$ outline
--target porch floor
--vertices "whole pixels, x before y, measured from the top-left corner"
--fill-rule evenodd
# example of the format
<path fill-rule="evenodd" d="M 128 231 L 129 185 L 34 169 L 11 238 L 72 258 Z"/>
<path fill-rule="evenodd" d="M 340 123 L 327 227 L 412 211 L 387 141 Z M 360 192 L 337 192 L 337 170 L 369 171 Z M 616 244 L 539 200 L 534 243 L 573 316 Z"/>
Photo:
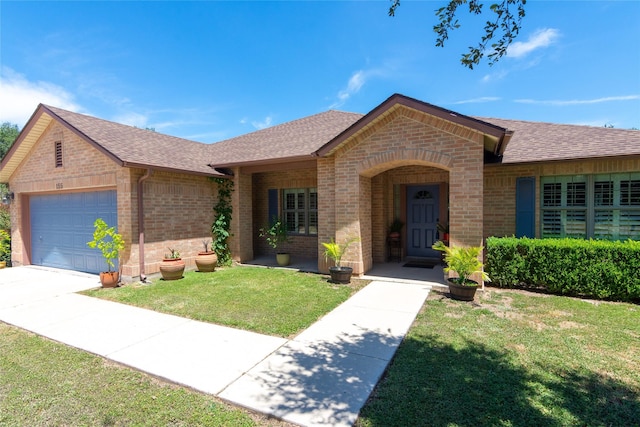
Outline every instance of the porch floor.
<path fill-rule="evenodd" d="M 428 282 L 433 286 L 439 286 L 446 287 L 444 279 L 443 268 L 441 264 L 437 264 L 433 268 L 403 267 L 411 259 L 405 259 L 404 261 L 379 263 L 374 264 L 373 268 L 359 278 L 370 280 L 395 281 L 409 282 Z M 243 265 L 259 266 L 277 268 L 285 268 L 305 272 L 318 273 L 317 260 L 311 258 L 291 257 L 291 263 L 285 267 L 279 267 L 277 263 L 274 255 L 260 255 L 252 260 L 244 262 Z"/>

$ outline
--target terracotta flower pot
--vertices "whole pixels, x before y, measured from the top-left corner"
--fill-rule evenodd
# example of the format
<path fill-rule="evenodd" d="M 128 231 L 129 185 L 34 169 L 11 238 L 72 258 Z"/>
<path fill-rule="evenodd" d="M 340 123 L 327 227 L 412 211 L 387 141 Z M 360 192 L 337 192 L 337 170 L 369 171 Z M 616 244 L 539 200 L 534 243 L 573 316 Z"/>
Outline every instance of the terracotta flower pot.
<path fill-rule="evenodd" d="M 103 288 L 113 288 L 117 287 L 119 280 L 119 272 L 101 272 L 100 275 L 100 281 L 102 285 Z"/>
<path fill-rule="evenodd" d="M 184 271 L 185 267 L 185 263 L 180 257 L 175 259 L 164 259 L 160 265 L 160 271 L 164 280 L 177 280 L 182 278 Z"/>
<path fill-rule="evenodd" d="M 199 252 L 195 260 L 198 271 L 203 272 L 214 272 L 218 262 L 218 258 L 215 252 L 209 251 L 207 252 Z"/>

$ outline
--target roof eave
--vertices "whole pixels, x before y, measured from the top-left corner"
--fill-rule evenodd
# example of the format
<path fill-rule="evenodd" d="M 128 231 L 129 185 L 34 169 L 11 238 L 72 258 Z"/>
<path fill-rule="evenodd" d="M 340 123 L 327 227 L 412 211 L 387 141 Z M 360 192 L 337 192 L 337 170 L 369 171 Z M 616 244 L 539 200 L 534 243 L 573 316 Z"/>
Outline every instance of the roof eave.
<path fill-rule="evenodd" d="M 29 152 L 33 146 L 48 127 L 53 119 L 45 110 L 43 104 L 39 104 L 14 142 L 0 163 L 0 183 L 8 183 L 10 178 Z M 37 134 L 31 134 L 35 128 Z M 25 140 L 28 145 L 24 148 Z"/>
<path fill-rule="evenodd" d="M 240 162 L 224 163 L 212 163 L 208 164 L 208 166 L 216 169 L 223 168 L 250 167 L 251 166 L 265 166 L 269 165 L 293 163 L 297 162 L 313 160 L 317 158 L 314 152 L 310 154 L 287 157 L 272 158 Z"/>
<path fill-rule="evenodd" d="M 123 162 L 122 167 L 132 168 L 147 169 L 151 168 L 155 171 L 162 171 L 167 172 L 184 174 L 191 175 L 205 176 L 216 177 L 230 177 L 230 175 L 225 174 L 218 171 L 211 167 L 211 172 L 200 171 L 194 170 L 188 170 L 177 168 L 173 168 L 164 166 L 160 166 L 146 163 L 128 162 Z"/>

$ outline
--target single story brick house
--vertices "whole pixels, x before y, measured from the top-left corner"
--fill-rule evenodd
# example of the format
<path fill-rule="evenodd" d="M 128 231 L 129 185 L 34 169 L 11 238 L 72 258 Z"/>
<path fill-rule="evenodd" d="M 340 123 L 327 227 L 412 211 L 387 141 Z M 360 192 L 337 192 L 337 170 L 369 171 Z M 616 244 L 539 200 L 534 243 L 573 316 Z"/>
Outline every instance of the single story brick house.
<path fill-rule="evenodd" d="M 191 267 L 204 239 L 209 238 L 218 186 L 209 177 L 220 177 L 234 180 L 231 250 L 235 261 L 246 262 L 271 251 L 257 233 L 275 214 L 284 219 L 292 237 L 290 249 L 296 256 L 317 259 L 319 272 L 328 270 L 320 243 L 355 236 L 361 239 L 347 254 L 345 263 L 358 275 L 387 260 L 387 228 L 396 217 L 405 223 L 401 238 L 402 257 L 435 257 L 431 244 L 438 238 L 437 223 L 449 225 L 451 245 L 481 245 L 487 236 L 566 236 L 640 240 L 640 131 L 470 117 L 395 93 L 367 114 L 328 111 L 213 144 L 201 144 L 40 104 L 0 165 L 0 182 L 9 183 L 13 246 L 12 265 L 34 264 L 96 272 L 106 269 L 98 253 L 86 248 L 96 216 L 116 226 L 127 242 L 120 265 L 124 277 L 132 278 L 155 273 L 169 247 L 178 249 Z"/>

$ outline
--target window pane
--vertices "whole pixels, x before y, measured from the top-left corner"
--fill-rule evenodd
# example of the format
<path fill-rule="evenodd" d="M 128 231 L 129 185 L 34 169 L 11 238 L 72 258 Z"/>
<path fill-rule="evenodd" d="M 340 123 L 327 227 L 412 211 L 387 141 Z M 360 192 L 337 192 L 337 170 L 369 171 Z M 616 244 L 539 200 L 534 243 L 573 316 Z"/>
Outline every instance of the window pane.
<path fill-rule="evenodd" d="M 285 209 L 288 210 L 295 210 L 296 205 L 295 200 L 295 193 L 292 193 L 285 190 Z"/>
<path fill-rule="evenodd" d="M 296 232 L 297 225 L 296 222 L 296 216 L 295 212 L 287 212 L 285 216 L 286 225 L 287 231 L 292 232 Z"/>
<path fill-rule="evenodd" d="M 553 211 L 543 211 L 542 216 L 542 237 L 561 237 L 561 211 L 551 210 Z"/>
<path fill-rule="evenodd" d="M 602 181 L 594 183 L 594 202 L 595 206 L 613 206 L 613 182 L 609 181 Z"/>
<path fill-rule="evenodd" d="M 296 215 L 296 232 L 302 234 L 306 234 L 305 221 L 305 213 L 304 211 L 302 212 L 298 212 Z"/>
<path fill-rule="evenodd" d="M 621 181 L 620 184 L 621 193 L 620 196 L 620 206 L 640 206 L 640 180 L 634 180 L 630 181 L 628 180 L 626 181 Z"/>
<path fill-rule="evenodd" d="M 562 183 L 548 183 L 543 185 L 543 206 L 548 207 L 561 206 L 561 193 Z"/>
<path fill-rule="evenodd" d="M 627 239 L 640 240 L 640 210 L 634 210 L 630 211 L 620 211 L 619 228 L 619 239 Z"/>
<path fill-rule="evenodd" d="M 567 202 L 566 206 L 579 206 L 581 207 L 586 206 L 586 183 L 582 182 L 577 183 L 567 183 Z"/>
<path fill-rule="evenodd" d="M 311 189 L 309 195 L 309 209 L 312 210 L 316 210 L 318 209 L 317 198 L 317 190 L 313 189 Z"/>
<path fill-rule="evenodd" d="M 566 211 L 566 218 L 564 234 L 568 237 L 577 237 L 582 238 L 586 237 L 586 211 Z"/>
<path fill-rule="evenodd" d="M 594 227 L 594 238 L 601 239 L 614 239 L 614 214 L 613 210 L 595 210 Z"/>
<path fill-rule="evenodd" d="M 309 215 L 309 234 L 317 234 L 318 232 L 318 216 L 317 212 L 310 212 Z"/>
<path fill-rule="evenodd" d="M 305 208 L 305 192 L 300 190 L 298 190 L 297 197 L 297 209 L 300 210 L 304 210 Z"/>

